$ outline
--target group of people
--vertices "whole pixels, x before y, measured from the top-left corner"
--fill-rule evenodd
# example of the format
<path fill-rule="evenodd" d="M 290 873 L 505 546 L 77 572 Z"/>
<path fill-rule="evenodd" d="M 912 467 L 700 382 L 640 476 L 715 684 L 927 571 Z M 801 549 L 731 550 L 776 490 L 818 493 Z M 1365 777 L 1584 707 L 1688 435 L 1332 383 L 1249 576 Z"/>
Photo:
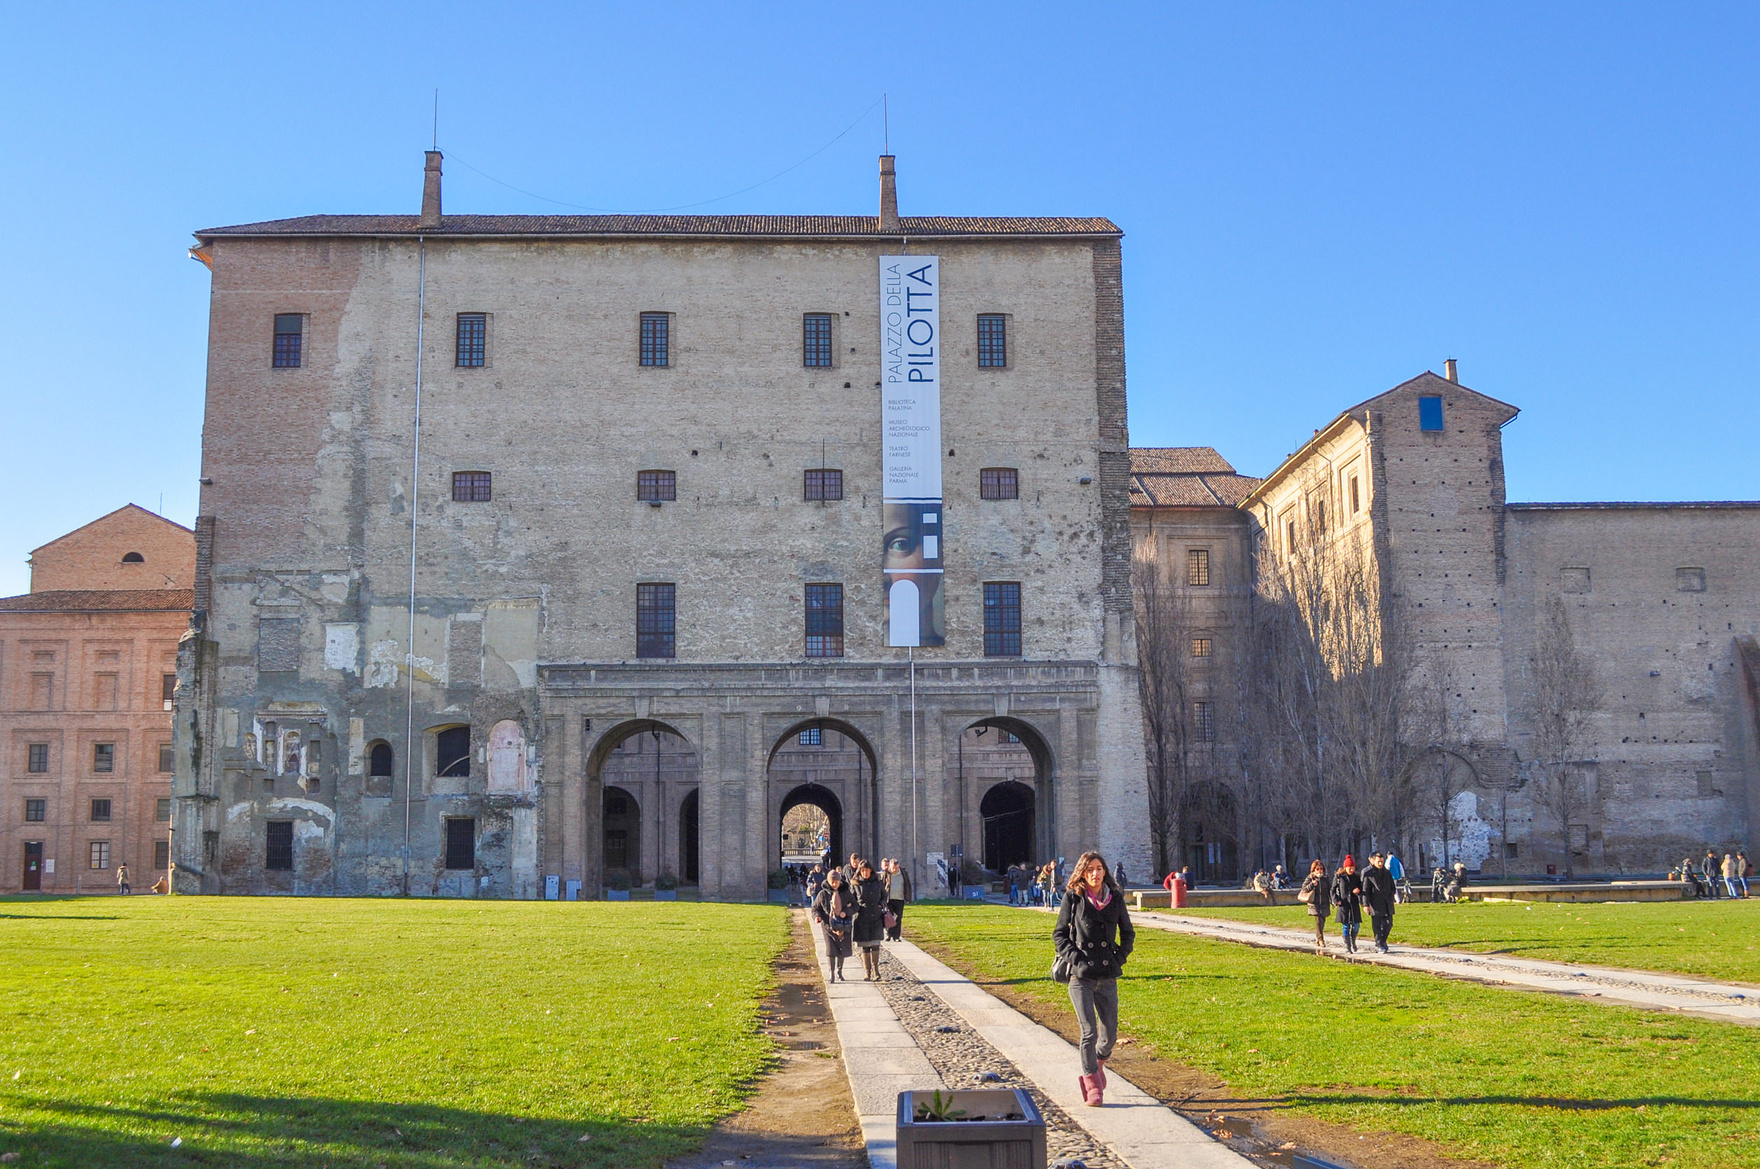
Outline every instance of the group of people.
<path fill-rule="evenodd" d="M 1389 953 L 1388 942 L 1396 904 L 1396 879 L 1388 867 L 1386 854 L 1375 852 L 1369 858 L 1369 867 L 1359 872 L 1352 856 L 1347 854 L 1336 872 L 1329 873 L 1321 860 L 1314 860 L 1298 894 L 1314 922 L 1317 954 L 1323 955 L 1327 952 L 1326 922 L 1336 912 L 1347 952 L 1355 954 L 1364 911 L 1369 913 L 1375 950 L 1381 953 Z"/>
<path fill-rule="evenodd" d="M 896 858 L 883 858 L 877 866 L 853 852 L 844 866 L 833 866 L 828 856 L 807 873 L 805 889 L 813 919 L 822 928 L 830 960 L 832 981 L 845 981 L 843 963 L 858 947 L 862 955 L 865 981 L 881 981 L 880 950 L 883 940 L 901 940 L 904 907 L 913 897 L 910 877 Z"/>
<path fill-rule="evenodd" d="M 1753 872 L 1744 850 L 1724 854 L 1720 863 L 1713 849 L 1708 849 L 1700 865 L 1697 869 L 1691 857 L 1684 858 L 1680 868 L 1670 873 L 1670 879 L 1683 881 L 1693 885 L 1693 896 L 1714 899 L 1720 896 L 1731 898 L 1744 898 L 1749 895 L 1748 878 Z"/>
<path fill-rule="evenodd" d="M 1010 905 L 1056 907 L 1061 899 L 1058 865 L 1056 861 L 1049 861 L 1036 868 L 1025 862 L 1007 867 L 1005 880 Z"/>

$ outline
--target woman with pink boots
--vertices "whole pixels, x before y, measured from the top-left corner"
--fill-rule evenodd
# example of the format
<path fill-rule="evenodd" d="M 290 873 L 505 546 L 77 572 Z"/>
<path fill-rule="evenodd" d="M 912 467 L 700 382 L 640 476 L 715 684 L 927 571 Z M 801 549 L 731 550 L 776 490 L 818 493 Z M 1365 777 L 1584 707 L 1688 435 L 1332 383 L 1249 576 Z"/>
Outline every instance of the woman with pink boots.
<path fill-rule="evenodd" d="M 1123 894 L 1100 853 L 1090 851 L 1082 854 L 1072 871 L 1053 936 L 1056 953 L 1069 968 L 1069 995 L 1080 1025 L 1081 1090 L 1087 1106 L 1101 1106 L 1106 1082 L 1105 1067 L 1117 1038 L 1118 1000 L 1117 981 L 1134 946 L 1134 930 L 1123 902 Z"/>

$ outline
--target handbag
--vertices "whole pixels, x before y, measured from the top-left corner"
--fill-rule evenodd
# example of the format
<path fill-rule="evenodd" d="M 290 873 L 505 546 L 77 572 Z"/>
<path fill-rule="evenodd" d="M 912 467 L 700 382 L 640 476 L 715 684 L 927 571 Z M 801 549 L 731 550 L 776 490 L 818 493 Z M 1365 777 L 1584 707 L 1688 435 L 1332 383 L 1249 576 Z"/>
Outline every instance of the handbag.
<path fill-rule="evenodd" d="M 1313 890 L 1310 888 L 1303 888 L 1298 894 L 1298 901 L 1305 904 L 1310 903 L 1313 898 Z"/>
<path fill-rule="evenodd" d="M 883 914 L 883 923 L 886 930 L 893 930 L 897 928 L 898 924 L 898 917 L 894 912 L 888 909 Z"/>
<path fill-rule="evenodd" d="M 1050 976 L 1053 981 L 1062 984 L 1068 984 L 1071 980 L 1073 970 L 1069 958 L 1061 954 L 1054 956 L 1050 971 Z"/>

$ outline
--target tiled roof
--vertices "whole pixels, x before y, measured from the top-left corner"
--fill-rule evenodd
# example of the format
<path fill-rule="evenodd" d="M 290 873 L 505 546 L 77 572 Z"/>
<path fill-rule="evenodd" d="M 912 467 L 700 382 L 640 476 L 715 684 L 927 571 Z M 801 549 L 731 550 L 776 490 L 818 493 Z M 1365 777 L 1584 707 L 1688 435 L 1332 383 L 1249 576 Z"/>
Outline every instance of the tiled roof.
<path fill-rule="evenodd" d="M 147 589 L 143 590 L 74 590 L 38 592 L 0 599 L 0 612 L 43 611 L 85 612 L 102 611 L 124 612 L 155 611 L 189 611 L 193 609 L 194 593 L 192 589 Z"/>
<path fill-rule="evenodd" d="M 1136 506 L 1188 507 L 1236 507 L 1261 483 L 1261 479 L 1237 474 L 1232 466 L 1213 447 L 1184 447 L 1180 448 L 1131 448 L 1132 468 L 1131 503 Z"/>
<path fill-rule="evenodd" d="M 1208 473 L 1235 474 L 1235 469 L 1212 447 L 1143 448 L 1132 447 L 1130 451 L 1132 473 L 1153 473 L 1176 474 Z"/>
<path fill-rule="evenodd" d="M 701 215 L 445 215 L 439 227 L 421 228 L 417 214 L 398 215 L 316 215 L 205 229 L 194 233 L 198 238 L 280 236 L 575 236 L 874 237 L 1099 236 L 1123 235 L 1117 226 L 1104 217 L 902 217 L 897 230 L 881 232 L 877 216 Z"/>

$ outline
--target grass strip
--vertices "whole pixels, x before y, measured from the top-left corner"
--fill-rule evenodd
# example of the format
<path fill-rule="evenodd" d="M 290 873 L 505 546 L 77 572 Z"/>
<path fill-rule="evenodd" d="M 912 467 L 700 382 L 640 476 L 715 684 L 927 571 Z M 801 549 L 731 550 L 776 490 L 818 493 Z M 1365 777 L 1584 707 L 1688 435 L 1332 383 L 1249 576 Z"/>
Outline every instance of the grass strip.
<path fill-rule="evenodd" d="M 1520 1169 L 1569 1166 L 1673 1166 L 1697 1169 L 1760 1167 L 1760 1035 L 1757 1029 L 1474 985 L 1404 971 L 1351 964 L 1144 929 L 1121 989 L 1121 1032 L 1160 1057 L 1201 1069 L 1221 1078 L 1238 1097 L 1280 1099 L 1287 1109 L 1366 1132 L 1398 1132 L 1426 1138 L 1459 1155 Z M 1017 910 L 918 906 L 910 917 L 912 933 L 948 948 L 977 981 L 1004 984 L 1048 1006 L 1068 1011 L 1064 988 L 1048 980 L 1051 916 Z"/>
<path fill-rule="evenodd" d="M 1474 902 L 1440 905 L 1419 902 L 1400 906 L 1395 913 L 1394 943 L 1444 947 L 1530 958 L 1695 975 L 1713 979 L 1760 984 L 1760 898 L 1741 900 L 1564 904 Z M 1312 930 L 1304 906 L 1185 909 L 1180 913 Z M 1329 930 L 1336 937 L 1336 921 Z"/>
<path fill-rule="evenodd" d="M 18 1166 L 315 1166 L 423 1169 L 487 1166 L 653 1166 L 698 1147 L 716 1120 L 739 1108 L 770 1049 L 758 1032 L 758 1008 L 788 934 L 785 913 L 773 906 L 115 896 L 0 899 L 0 1149 L 20 1154 Z"/>

